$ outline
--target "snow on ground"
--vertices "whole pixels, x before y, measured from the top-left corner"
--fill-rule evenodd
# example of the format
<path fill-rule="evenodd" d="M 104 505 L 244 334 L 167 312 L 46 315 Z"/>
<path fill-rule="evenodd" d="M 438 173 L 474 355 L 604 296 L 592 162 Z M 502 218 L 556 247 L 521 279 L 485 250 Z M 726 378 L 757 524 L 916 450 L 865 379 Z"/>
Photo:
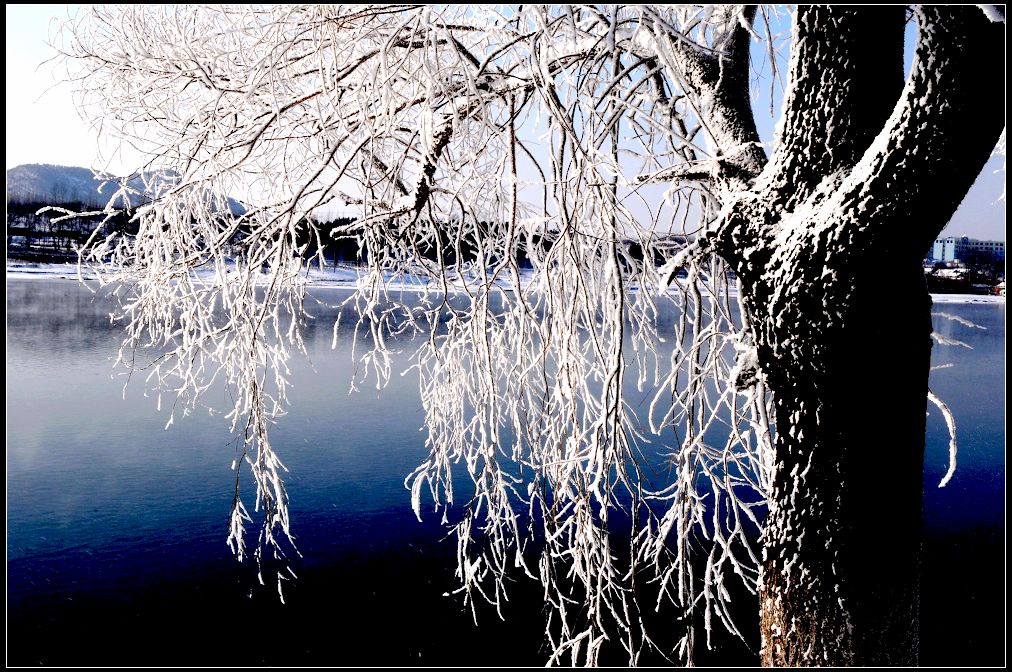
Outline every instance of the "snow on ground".
<path fill-rule="evenodd" d="M 75 264 L 42 264 L 14 261 L 6 261 L 6 276 L 8 280 L 41 279 L 58 279 L 79 280 L 78 269 Z M 360 273 L 357 267 L 346 265 L 338 265 L 322 269 L 315 267 L 308 272 L 308 283 L 314 287 L 327 287 L 352 288 L 356 286 Z M 1006 298 L 1002 296 L 959 294 L 931 294 L 934 304 L 1004 303 Z M 415 276 L 406 276 L 388 284 L 390 289 L 420 289 L 428 284 L 425 279 Z M 93 275 L 85 269 L 82 271 L 84 279 L 93 279 Z M 522 280 L 525 284 L 530 280 L 529 273 L 524 273 Z M 504 281 L 497 283 L 505 289 L 509 289 L 508 283 Z M 452 283 L 458 287 L 463 283 Z"/>
<path fill-rule="evenodd" d="M 16 261 L 11 260 L 6 263 L 6 276 L 8 280 L 43 279 L 55 279 L 78 280 L 82 275 L 85 280 L 95 279 L 95 275 L 87 269 L 82 269 L 79 276 L 77 264 L 66 264 L 52 263 L 48 264 Z M 313 287 L 355 288 L 364 270 L 350 265 L 338 265 L 321 268 L 315 266 L 307 272 L 308 284 Z M 395 277 L 391 274 L 386 274 L 388 289 L 421 289 L 432 285 L 431 281 L 419 276 L 409 275 Z M 452 287 L 462 288 L 465 280 L 458 278 L 449 280 Z M 213 272 L 210 268 L 205 271 L 197 271 L 198 277 L 213 278 Z M 511 289 L 508 282 L 501 280 L 496 283 L 504 289 Z M 521 280 L 525 285 L 530 279 L 529 274 L 524 273 Z M 468 284 L 474 283 L 473 277 L 466 277 Z"/>
<path fill-rule="evenodd" d="M 1005 304 L 1005 296 L 984 295 L 962 294 L 932 294 L 931 297 L 934 304 L 973 303 L 998 303 Z"/>
<path fill-rule="evenodd" d="M 68 279 L 79 280 L 78 267 L 73 264 L 43 264 L 8 260 L 6 264 L 6 276 L 7 280 L 16 279 L 20 280 L 27 279 Z M 83 268 L 82 274 L 87 280 L 95 276 Z"/>
<path fill-rule="evenodd" d="M 76 264 L 66 264 L 52 263 L 48 264 L 14 261 L 7 261 L 6 268 L 6 279 L 66 279 L 79 280 L 78 268 Z M 309 282 L 312 286 L 331 287 L 354 287 L 358 280 L 358 272 L 354 267 L 346 266 L 340 266 L 323 269 L 314 268 L 309 273 Z M 95 275 L 85 268 L 80 273 L 86 279 L 94 279 Z"/>

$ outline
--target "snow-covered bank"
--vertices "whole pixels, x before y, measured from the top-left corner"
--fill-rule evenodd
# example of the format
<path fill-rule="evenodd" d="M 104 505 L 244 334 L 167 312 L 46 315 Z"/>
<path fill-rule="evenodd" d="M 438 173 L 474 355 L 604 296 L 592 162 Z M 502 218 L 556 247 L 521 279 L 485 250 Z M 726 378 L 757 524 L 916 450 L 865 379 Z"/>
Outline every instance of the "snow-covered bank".
<path fill-rule="evenodd" d="M 43 264 L 14 261 L 8 261 L 6 265 L 6 276 L 8 280 L 43 279 L 56 279 L 79 280 L 78 269 L 75 264 Z M 324 269 L 314 268 L 308 272 L 308 283 L 314 287 L 326 287 L 349 288 L 356 287 L 360 274 L 358 268 L 351 266 L 341 265 Z M 934 304 L 1005 303 L 1005 296 L 961 294 L 931 294 Z M 407 276 L 389 284 L 390 289 L 420 289 L 428 284 L 422 278 Z M 85 279 L 92 279 L 93 275 L 85 269 L 82 272 Z M 508 289 L 505 283 L 499 283 L 504 289 Z M 521 281 L 530 280 L 527 276 Z"/>
<path fill-rule="evenodd" d="M 82 276 L 87 280 L 96 278 L 94 273 L 84 268 L 79 276 L 77 264 L 38 263 L 15 261 L 8 261 L 6 265 L 6 276 L 8 280 L 51 279 L 77 280 Z M 339 265 L 322 269 L 315 267 L 308 270 L 306 277 L 310 286 L 315 287 L 354 288 L 363 274 L 362 269 L 349 265 Z M 392 289 L 400 289 L 411 290 L 432 287 L 432 283 L 419 276 L 407 275 L 395 277 L 391 274 L 387 276 L 387 288 Z M 214 275 L 211 269 L 205 271 L 197 271 L 197 277 L 211 279 Z M 459 281 L 455 282 L 451 280 L 451 286 L 461 288 L 464 284 Z M 497 282 L 505 289 L 509 289 L 506 282 Z M 522 282 L 527 279 L 524 275 Z"/>
<path fill-rule="evenodd" d="M 66 264 L 50 263 L 46 264 L 14 261 L 6 261 L 6 279 L 64 279 L 75 280 L 79 279 L 78 267 L 73 264 Z M 89 273 L 86 268 L 80 273 L 86 278 L 92 278 L 93 274 Z"/>
<path fill-rule="evenodd" d="M 977 303 L 996 303 L 1005 304 L 1005 296 L 962 294 L 932 294 L 931 297 L 934 304 Z"/>
<path fill-rule="evenodd" d="M 77 264 L 39 263 L 8 261 L 6 265 L 6 276 L 8 280 L 43 279 L 56 279 L 79 280 L 79 276 Z M 354 287 L 358 280 L 358 271 L 353 267 L 347 266 L 331 267 L 325 270 L 315 269 L 310 270 L 308 276 L 309 282 L 312 286 L 327 287 Z M 81 275 L 86 279 L 94 279 L 95 275 L 85 268 L 81 270 Z"/>

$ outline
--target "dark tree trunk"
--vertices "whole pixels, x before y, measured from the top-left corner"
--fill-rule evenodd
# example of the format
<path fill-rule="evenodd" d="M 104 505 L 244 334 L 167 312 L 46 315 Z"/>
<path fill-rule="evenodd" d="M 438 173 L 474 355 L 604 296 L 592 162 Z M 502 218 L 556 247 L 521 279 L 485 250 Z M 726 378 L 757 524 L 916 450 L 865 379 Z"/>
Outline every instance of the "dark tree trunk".
<path fill-rule="evenodd" d="M 925 7 L 917 9 L 919 39 L 913 72 L 904 86 L 902 79 L 903 8 L 799 7 L 782 132 L 772 158 L 730 204 L 710 241 L 740 276 L 760 364 L 776 403 L 775 476 L 764 540 L 763 572 L 760 581 L 762 660 L 764 665 L 837 665 L 916 664 L 918 660 L 918 591 L 925 414 L 931 342 L 930 303 L 920 266 L 924 252 L 949 219 L 984 164 L 1004 124 L 1003 80 L 995 65 L 1003 63 L 1004 25 L 992 23 L 976 7 Z M 724 177 L 723 193 L 734 193 L 742 178 L 740 169 Z M 743 146 L 756 140 L 747 132 L 734 139 Z"/>
<path fill-rule="evenodd" d="M 918 621 L 917 607 L 925 408 L 931 342 L 930 305 L 919 263 L 909 263 L 884 273 L 868 274 L 854 288 L 852 304 L 838 320 L 821 319 L 814 311 L 804 329 L 786 320 L 770 331 L 773 339 L 802 339 L 786 357 L 760 348 L 777 405 L 776 474 L 764 541 L 763 575 L 760 590 L 764 665 L 916 664 Z"/>

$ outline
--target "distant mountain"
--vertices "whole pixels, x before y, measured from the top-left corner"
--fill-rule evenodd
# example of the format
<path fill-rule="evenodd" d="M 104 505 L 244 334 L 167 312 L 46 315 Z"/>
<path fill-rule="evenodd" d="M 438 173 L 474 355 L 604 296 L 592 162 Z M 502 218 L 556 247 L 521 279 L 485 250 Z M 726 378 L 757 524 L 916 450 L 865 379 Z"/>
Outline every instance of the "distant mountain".
<path fill-rule="evenodd" d="M 120 188 L 121 178 L 110 175 L 98 177 L 89 169 L 81 167 L 51 165 L 47 164 L 25 164 L 7 170 L 7 204 L 71 205 L 76 204 L 89 208 L 102 209 Z M 118 207 L 136 207 L 150 201 L 162 191 L 172 186 L 180 178 L 174 173 L 163 173 L 135 176 L 127 180 L 129 194 L 125 197 L 127 201 L 114 203 Z M 238 201 L 228 198 L 228 209 L 235 214 L 242 213 L 245 209 Z"/>

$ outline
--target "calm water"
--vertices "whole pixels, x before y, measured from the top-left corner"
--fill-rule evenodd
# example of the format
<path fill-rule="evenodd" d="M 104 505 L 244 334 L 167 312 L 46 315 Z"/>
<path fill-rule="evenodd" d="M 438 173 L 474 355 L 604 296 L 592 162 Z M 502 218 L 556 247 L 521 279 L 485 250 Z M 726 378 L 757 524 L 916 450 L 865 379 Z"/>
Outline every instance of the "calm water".
<path fill-rule="evenodd" d="M 489 610 L 479 611 L 480 629 L 456 599 L 442 596 L 454 587 L 452 549 L 435 521 L 416 522 L 402 480 L 423 458 L 422 412 L 413 378 L 396 376 L 379 397 L 373 389 L 348 396 L 352 365 L 348 341 L 330 350 L 332 314 L 322 307 L 306 338 L 312 361 L 296 363 L 291 412 L 278 423 L 273 441 L 286 461 L 293 522 L 303 557 L 292 564 L 301 579 L 288 589 L 284 606 L 269 591 L 253 590 L 251 567 L 237 565 L 225 544 L 234 451 L 222 418 L 199 412 L 163 430 L 166 418 L 136 380 L 123 395 L 123 378 L 110 373 L 119 335 L 106 317 L 110 304 L 68 281 L 9 281 L 7 287 L 7 586 L 8 664 L 543 664 L 541 601 L 537 592 L 520 584 L 504 625 Z M 958 472 L 946 489 L 935 488 L 946 467 L 948 437 L 939 412 L 929 415 L 925 479 L 926 548 L 923 663 L 999 663 L 1003 660 L 1004 424 L 1005 307 L 1001 305 L 941 305 L 936 310 L 971 320 L 986 330 L 936 316 L 937 330 L 974 347 L 935 347 L 935 363 L 955 365 L 932 372 L 932 387 L 955 411 L 961 445 Z M 339 290 L 316 290 L 321 299 L 332 304 L 345 295 Z M 747 665 L 755 660 L 732 646 L 726 655 Z"/>

